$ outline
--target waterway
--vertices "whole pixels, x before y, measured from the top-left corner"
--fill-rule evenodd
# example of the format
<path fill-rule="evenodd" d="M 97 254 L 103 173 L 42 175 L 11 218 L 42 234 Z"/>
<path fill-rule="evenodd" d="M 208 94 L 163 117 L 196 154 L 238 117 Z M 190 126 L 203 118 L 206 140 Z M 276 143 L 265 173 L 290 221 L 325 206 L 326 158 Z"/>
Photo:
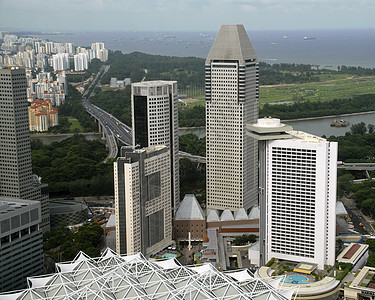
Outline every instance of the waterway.
<path fill-rule="evenodd" d="M 327 137 L 332 136 L 344 136 L 346 132 L 350 131 L 350 125 L 362 122 L 375 125 L 375 113 L 370 113 L 368 114 L 353 115 L 341 116 L 329 117 L 316 119 L 298 120 L 296 121 L 292 120 L 284 121 L 282 122 L 292 126 L 294 130 L 303 131 L 317 136 L 321 136 L 325 135 Z M 191 133 L 195 134 L 201 138 L 205 136 L 205 127 L 200 127 L 196 128 L 180 128 L 179 135 Z M 338 121 L 342 119 L 349 122 L 349 126 L 345 127 L 330 127 L 330 123 L 336 119 Z"/>
<path fill-rule="evenodd" d="M 324 136 L 328 137 L 332 135 L 337 136 L 342 136 L 349 131 L 352 124 L 363 122 L 367 124 L 375 124 L 375 113 L 371 113 L 367 114 L 342 116 L 329 117 L 316 119 L 294 120 L 282 121 L 292 126 L 294 130 L 303 131 L 318 136 Z M 57 141 L 58 142 L 72 136 L 74 134 L 57 134 L 39 135 L 32 134 L 30 139 L 40 139 L 45 144 L 50 144 Z M 206 135 L 205 127 L 188 128 L 179 128 L 179 134 L 180 136 L 185 134 L 192 133 L 201 138 Z M 338 120 L 343 119 L 349 122 L 349 126 L 340 128 L 334 127 L 330 127 L 330 123 L 335 119 Z M 100 133 L 83 133 L 87 140 L 94 140 L 102 138 Z"/>

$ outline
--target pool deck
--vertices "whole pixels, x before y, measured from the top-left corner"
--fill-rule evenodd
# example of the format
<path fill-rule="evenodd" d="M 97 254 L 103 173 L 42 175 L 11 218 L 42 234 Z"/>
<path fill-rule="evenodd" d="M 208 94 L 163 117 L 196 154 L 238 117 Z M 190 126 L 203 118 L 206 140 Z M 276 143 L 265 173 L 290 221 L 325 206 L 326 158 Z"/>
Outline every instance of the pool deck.
<path fill-rule="evenodd" d="M 337 288 L 340 282 L 332 277 L 326 277 L 321 280 L 315 282 L 298 284 L 282 282 L 279 287 L 283 290 L 288 290 L 291 288 L 299 287 L 298 292 L 298 296 L 317 295 L 321 295 L 332 291 Z M 271 277 L 273 270 L 268 267 L 261 267 L 254 275 L 268 281 L 275 279 Z M 302 275 L 305 276 L 307 275 Z"/>

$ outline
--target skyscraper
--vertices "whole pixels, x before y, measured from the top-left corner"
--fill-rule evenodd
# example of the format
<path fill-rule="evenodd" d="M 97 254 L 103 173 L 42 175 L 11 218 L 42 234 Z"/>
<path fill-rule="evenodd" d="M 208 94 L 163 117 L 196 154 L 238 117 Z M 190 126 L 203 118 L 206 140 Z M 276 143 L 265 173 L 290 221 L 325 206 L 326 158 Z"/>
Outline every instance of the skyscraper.
<path fill-rule="evenodd" d="M 159 145 L 166 145 L 170 150 L 170 157 L 171 161 L 170 165 L 172 197 L 172 207 L 175 211 L 178 205 L 180 196 L 179 181 L 179 173 L 178 118 L 178 100 L 177 85 L 176 81 L 150 81 L 148 82 L 133 83 L 131 100 L 132 110 L 133 146 L 141 148 Z"/>
<path fill-rule="evenodd" d="M 30 139 L 27 98 L 26 87 L 27 88 L 25 70 L 13 67 L 0 68 L 0 196 L 10 197 L 31 200 L 36 200 L 41 201 L 42 217 L 42 221 L 41 226 L 43 230 L 49 230 L 49 220 L 48 189 L 47 185 L 42 185 L 36 176 L 32 174 Z"/>
<path fill-rule="evenodd" d="M 222 209 L 228 208 L 234 211 L 243 206 L 246 210 L 257 203 L 258 175 L 258 150 L 257 141 L 251 138 L 245 134 L 245 124 L 257 122 L 258 114 L 258 62 L 257 58 L 243 25 L 223 25 L 220 30 L 206 60 L 205 66 L 206 86 L 206 140 L 207 172 L 207 208 Z"/>
<path fill-rule="evenodd" d="M 299 131 L 292 131 L 291 127 L 280 123 L 280 119 L 271 119 L 259 119 L 257 124 L 248 124 L 249 135 L 260 140 L 260 180 L 259 184 L 260 198 L 260 237 L 261 265 L 273 258 L 273 257 L 289 261 L 317 263 L 319 269 L 324 269 L 324 265 L 334 265 L 335 261 L 336 191 L 337 143 Z"/>
<path fill-rule="evenodd" d="M 137 150 L 127 150 L 124 146 L 121 150 L 120 156 L 114 164 L 115 182 L 116 224 L 116 249 L 117 253 L 126 254 L 141 252 L 147 256 L 164 248 L 170 244 L 172 240 L 172 220 L 171 197 L 170 154 L 169 149 L 165 146 L 153 146 Z"/>

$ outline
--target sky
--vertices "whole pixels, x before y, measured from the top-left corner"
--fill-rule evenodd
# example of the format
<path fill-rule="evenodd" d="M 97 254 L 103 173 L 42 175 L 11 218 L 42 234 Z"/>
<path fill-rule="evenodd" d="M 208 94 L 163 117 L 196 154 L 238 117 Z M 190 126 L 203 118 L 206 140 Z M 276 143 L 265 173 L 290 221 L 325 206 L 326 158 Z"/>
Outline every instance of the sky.
<path fill-rule="evenodd" d="M 64 32 L 75 31 L 215 31 L 219 29 L 221 24 L 243 24 L 247 30 L 299 29 L 323 29 L 374 28 L 375 0 L 211 0 L 58 0 L 0 0 L 0 30 L 60 31 Z"/>

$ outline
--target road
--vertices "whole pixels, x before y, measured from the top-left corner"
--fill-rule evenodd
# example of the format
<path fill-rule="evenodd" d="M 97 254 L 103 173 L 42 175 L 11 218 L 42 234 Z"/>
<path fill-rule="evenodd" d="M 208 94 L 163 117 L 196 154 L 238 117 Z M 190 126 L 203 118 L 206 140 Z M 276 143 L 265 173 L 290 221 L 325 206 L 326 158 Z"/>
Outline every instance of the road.
<path fill-rule="evenodd" d="M 366 219 L 366 218 L 357 208 L 355 204 L 353 199 L 349 199 L 345 197 L 344 196 L 341 200 L 343 203 L 348 213 L 352 220 L 355 230 L 359 232 L 360 234 L 364 235 L 366 234 L 375 235 L 375 231 L 371 225 L 371 221 Z M 358 225 L 362 222 L 363 226 L 363 227 Z"/>
<path fill-rule="evenodd" d="M 100 72 L 98 72 L 88 88 L 83 95 L 81 102 L 85 108 L 87 112 L 99 122 L 104 132 L 109 150 L 108 156 L 105 158 L 116 158 L 118 154 L 118 150 L 117 141 L 119 141 L 123 144 L 128 145 L 132 145 L 131 128 L 121 122 L 110 114 L 106 112 L 100 108 L 92 104 L 88 99 L 90 97 L 94 95 L 94 88 L 100 86 L 100 81 L 104 74 L 109 70 L 110 66 L 102 66 Z"/>
<path fill-rule="evenodd" d="M 375 163 L 346 163 L 342 164 L 338 164 L 338 166 L 336 167 L 348 170 L 375 170 Z"/>

